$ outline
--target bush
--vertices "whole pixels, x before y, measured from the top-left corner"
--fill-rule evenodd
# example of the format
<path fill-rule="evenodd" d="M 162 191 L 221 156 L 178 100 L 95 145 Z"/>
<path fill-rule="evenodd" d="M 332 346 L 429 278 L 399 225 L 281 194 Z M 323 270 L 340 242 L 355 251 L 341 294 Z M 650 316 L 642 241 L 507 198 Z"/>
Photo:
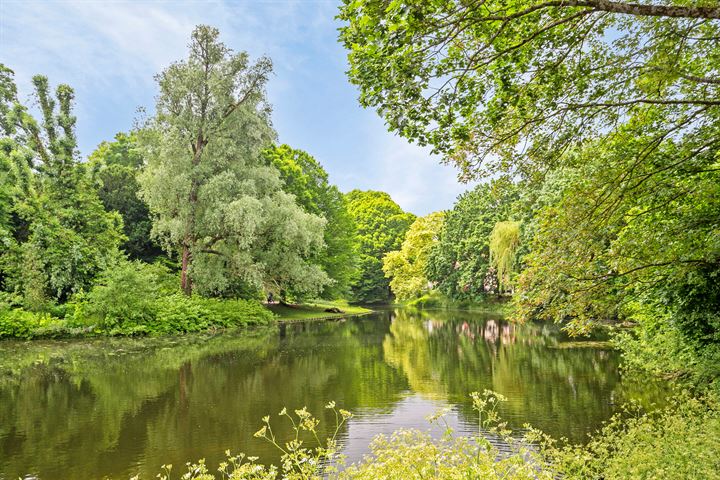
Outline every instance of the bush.
<path fill-rule="evenodd" d="M 28 339 L 37 336 L 39 331 L 47 331 L 54 330 L 62 326 L 62 321 L 53 317 L 47 313 L 39 313 L 27 311 L 21 308 L 11 308 L 4 306 L 0 306 L 0 338 L 19 338 Z"/>
<path fill-rule="evenodd" d="M 272 321 L 274 315 L 257 300 L 240 300 L 204 298 L 196 296 L 188 297 L 177 292 L 178 280 L 165 266 L 123 261 L 101 274 L 97 283 L 89 292 L 76 294 L 71 302 L 65 305 L 52 307 L 52 313 L 33 313 L 4 303 L 0 304 L 0 337 L 22 338 L 96 334 L 123 335 L 153 335 L 196 332 L 216 328 L 225 328 L 256 324 L 266 324 Z"/>
<path fill-rule="evenodd" d="M 673 405 L 665 410 L 643 415 L 637 408 L 631 407 L 622 414 L 616 416 L 584 446 L 562 445 L 546 437 L 542 441 L 542 452 L 547 461 L 566 479 L 618 479 L 641 478 L 666 479 L 720 479 L 720 412 L 717 401 L 694 399 L 685 394 L 673 400 Z"/>
<path fill-rule="evenodd" d="M 212 328 L 225 328 L 257 324 L 265 324 L 270 322 L 273 317 L 272 313 L 265 309 L 260 302 L 253 300 L 230 300 L 210 299 L 199 297 L 188 297 L 179 293 L 158 298 L 151 306 L 154 314 L 142 323 L 125 324 L 109 330 L 112 335 L 155 334 L 185 333 L 202 331 Z"/>
<path fill-rule="evenodd" d="M 87 322 L 97 323 L 104 329 L 114 329 L 145 324 L 153 319 L 156 315 L 156 305 L 162 286 L 170 275 L 165 267 L 150 265 L 137 261 L 132 262 L 122 261 L 117 265 L 103 272 L 96 283 L 85 298 L 81 298 L 87 302 L 83 312 Z"/>

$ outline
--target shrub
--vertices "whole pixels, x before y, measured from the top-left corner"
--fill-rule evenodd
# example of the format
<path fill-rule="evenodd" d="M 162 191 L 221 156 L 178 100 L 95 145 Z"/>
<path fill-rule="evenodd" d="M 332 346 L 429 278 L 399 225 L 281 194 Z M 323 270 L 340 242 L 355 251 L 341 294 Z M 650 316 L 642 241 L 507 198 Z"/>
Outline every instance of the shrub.
<path fill-rule="evenodd" d="M 156 303 L 166 277 L 171 276 L 165 267 L 150 265 L 137 261 L 121 261 L 116 265 L 104 271 L 86 297 L 87 305 L 83 313 L 89 319 L 94 319 L 102 328 L 110 329 L 141 325 L 151 321 L 156 315 Z"/>
<path fill-rule="evenodd" d="M 658 412 L 643 414 L 636 407 L 629 407 L 623 413 L 616 416 L 584 446 L 562 444 L 542 435 L 542 454 L 565 479 L 617 479 L 640 478 L 667 479 L 720 479 L 720 411 L 716 400 L 690 398 L 686 393 L 674 399 L 671 406 Z"/>
<path fill-rule="evenodd" d="M 210 299 L 199 297 L 188 297 L 180 293 L 158 298 L 153 305 L 154 315 L 140 324 L 128 325 L 111 330 L 111 334 L 137 334 L 141 333 L 156 334 L 184 333 L 202 331 L 212 327 L 225 328 L 255 324 L 266 324 L 272 320 L 272 313 L 265 309 L 260 302 L 253 300 L 230 300 Z"/>
<path fill-rule="evenodd" d="M 19 308 L 12 309 L 5 306 L 0 306 L 0 338 L 22 338 L 26 339 L 42 335 L 38 334 L 43 331 L 49 331 L 59 329 L 62 325 L 61 320 L 53 317 L 48 313 L 42 313 L 32 312 Z"/>

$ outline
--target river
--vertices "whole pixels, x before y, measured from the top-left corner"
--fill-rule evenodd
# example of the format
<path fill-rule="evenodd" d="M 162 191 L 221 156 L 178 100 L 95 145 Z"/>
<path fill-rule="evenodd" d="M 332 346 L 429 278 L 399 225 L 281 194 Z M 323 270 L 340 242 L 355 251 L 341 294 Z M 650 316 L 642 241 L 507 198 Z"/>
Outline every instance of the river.
<path fill-rule="evenodd" d="M 478 430 L 467 394 L 489 388 L 508 397 L 500 413 L 517 429 L 527 422 L 550 434 L 581 442 L 628 399 L 649 403 L 663 396 L 662 386 L 621 375 L 618 354 L 605 347 L 571 341 L 556 326 L 547 324 L 514 325 L 495 313 L 389 311 L 340 321 L 295 323 L 257 329 L 167 338 L 63 340 L 22 342 L 0 341 L 0 479 L 37 478 L 44 480 L 126 479 L 135 474 L 154 479 L 162 464 L 174 464 L 176 472 L 185 462 L 205 458 L 214 470 L 227 449 L 259 456 L 267 462 L 278 459 L 277 451 L 253 436 L 265 414 L 273 414 L 273 426 L 280 437 L 289 434 L 288 426 L 275 416 L 284 406 L 293 409 L 305 406 L 322 420 L 321 431 L 335 422 L 323 407 L 330 399 L 356 415 L 341 431 L 341 443 L 351 462 L 366 454 L 372 436 L 402 428 L 430 428 L 425 417 L 444 407 L 449 407 L 448 422 L 461 434 Z"/>

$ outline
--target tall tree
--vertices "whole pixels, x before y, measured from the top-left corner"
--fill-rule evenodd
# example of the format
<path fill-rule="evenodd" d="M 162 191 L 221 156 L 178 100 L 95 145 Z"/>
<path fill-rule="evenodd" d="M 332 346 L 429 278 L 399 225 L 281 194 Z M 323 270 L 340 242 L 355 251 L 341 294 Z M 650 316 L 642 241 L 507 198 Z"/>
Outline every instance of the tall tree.
<path fill-rule="evenodd" d="M 3 154 L 13 173 L 16 184 L 11 209 L 12 228 L 15 247 L 11 250 L 12 260 L 3 263 L 7 287 L 23 294 L 26 306 L 41 309 L 46 300 L 64 300 L 75 291 L 88 288 L 95 276 L 116 259 L 118 245 L 122 240 L 122 221 L 118 214 L 106 212 L 87 177 L 83 164 L 78 161 L 75 133 L 75 118 L 72 114 L 74 91 L 68 85 L 58 85 L 54 97 L 50 94 L 47 77 L 38 75 L 32 78 L 35 92 L 42 116 L 42 123 L 38 122 L 19 101 L 11 70 L 0 64 L 0 102 Z"/>
<path fill-rule="evenodd" d="M 419 297 L 431 289 L 431 283 L 428 279 L 425 272 L 429 256 L 433 246 L 437 243 L 444 220 L 445 212 L 435 212 L 426 216 L 417 218 L 406 233 L 400 249 L 386 254 L 383 259 L 383 270 L 390 281 L 390 286 L 397 299 L 404 301 Z"/>
<path fill-rule="evenodd" d="M 308 262 L 311 253 L 323 246 L 324 218 L 306 212 L 296 204 L 292 196 L 284 192 L 277 170 L 264 162 L 262 152 L 276 137 L 270 123 L 270 109 L 265 97 L 265 85 L 271 72 L 271 62 L 266 57 L 251 65 L 245 52 L 234 53 L 218 40 L 218 29 L 200 25 L 192 32 L 189 59 L 173 64 L 157 77 L 160 89 L 155 116 L 140 135 L 146 147 L 147 166 L 139 178 L 142 198 L 147 202 L 154 218 L 153 233 L 169 251 L 177 252 L 181 259 L 181 286 L 186 295 L 192 294 L 194 283 L 203 294 L 230 294 L 240 283 L 281 292 L 291 287 L 296 292 L 317 293 L 329 280 L 321 268 Z"/>
<path fill-rule="evenodd" d="M 153 240 L 151 236 L 152 223 L 147 205 L 138 196 L 140 187 L 136 178 L 143 167 L 144 161 L 141 148 L 137 141 L 136 134 L 117 133 L 113 142 L 102 142 L 89 157 L 89 171 L 98 185 L 98 194 L 106 209 L 119 212 L 123 219 L 124 231 L 127 240 L 120 246 L 131 258 L 149 261 L 161 254 L 162 250 Z"/>
<path fill-rule="evenodd" d="M 324 217 L 327 222 L 324 234 L 326 248 L 315 253 L 313 261 L 320 265 L 333 282 L 324 288 L 322 295 L 327 298 L 338 298 L 347 297 L 350 292 L 350 286 L 357 276 L 357 261 L 356 228 L 353 220 L 350 216 L 344 196 L 336 186 L 329 184 L 327 173 L 315 158 L 303 150 L 294 149 L 287 145 L 280 145 L 266 150 L 265 154 L 267 158 L 279 171 L 284 184 L 284 190 L 294 195 L 297 201 L 307 212 Z"/>
<path fill-rule="evenodd" d="M 395 203 L 386 192 L 353 190 L 346 195 L 349 211 L 357 226 L 357 232 L 359 244 L 359 265 L 360 273 L 359 278 L 352 289 L 354 300 L 370 303 L 388 301 L 391 297 L 389 282 L 382 271 L 382 258 L 389 252 L 400 248 L 406 232 L 415 219 L 415 215 L 403 211 L 401 207 Z"/>

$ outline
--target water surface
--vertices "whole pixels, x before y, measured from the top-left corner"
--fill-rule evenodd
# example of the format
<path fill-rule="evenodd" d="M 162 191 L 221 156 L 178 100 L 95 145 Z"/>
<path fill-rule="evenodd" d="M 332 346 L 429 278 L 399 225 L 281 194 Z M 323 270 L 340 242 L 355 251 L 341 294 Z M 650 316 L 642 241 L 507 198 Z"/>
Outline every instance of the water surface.
<path fill-rule="evenodd" d="M 0 480 L 24 476 L 48 480 L 124 478 L 140 473 L 142 478 L 154 478 L 161 464 L 173 463 L 176 470 L 187 461 L 205 457 L 214 470 L 226 449 L 257 455 L 270 462 L 278 458 L 276 451 L 251 435 L 260 427 L 260 417 L 288 408 L 308 407 L 327 426 L 334 422 L 323 407 L 330 399 L 356 415 L 341 432 L 343 447 L 352 461 L 363 456 L 373 435 L 401 428 L 429 428 L 425 417 L 442 407 L 450 407 L 449 423 L 460 432 L 476 432 L 476 423 L 467 394 L 489 388 L 509 397 L 501 412 L 514 428 L 527 422 L 551 434 L 581 441 L 628 399 L 651 400 L 661 392 L 650 384 L 622 377 L 618 370 L 618 354 L 608 349 L 573 346 L 553 325 L 513 325 L 496 314 L 434 312 L 414 313 L 404 310 L 390 310 L 345 321 L 296 323 L 252 330 L 156 339 L 99 339 L 76 341 L 0 342 Z M 279 436 L 289 433 L 285 424 L 273 421 Z"/>

